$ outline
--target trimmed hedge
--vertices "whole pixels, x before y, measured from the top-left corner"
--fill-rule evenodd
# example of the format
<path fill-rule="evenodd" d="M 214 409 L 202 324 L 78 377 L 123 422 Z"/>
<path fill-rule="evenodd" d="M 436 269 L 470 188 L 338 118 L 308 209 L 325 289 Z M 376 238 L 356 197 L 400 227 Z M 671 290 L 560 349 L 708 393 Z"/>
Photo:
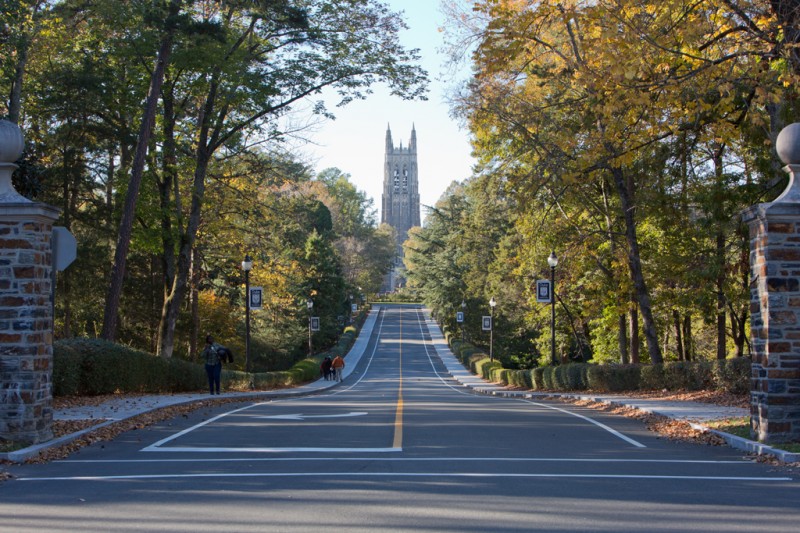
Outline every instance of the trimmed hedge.
<path fill-rule="evenodd" d="M 119 393 L 150 393 L 195 392 L 207 389 L 208 383 L 204 365 L 190 362 L 177 358 L 163 359 L 148 353 L 100 339 L 74 338 L 56 341 L 53 346 L 53 374 L 52 379 L 54 396 L 88 396 Z M 349 325 L 341 335 L 336 345 L 329 350 L 298 362 L 290 370 L 250 374 L 222 367 L 221 384 L 225 390 L 247 391 L 253 389 L 262 390 L 293 386 L 319 378 L 321 362 L 326 355 L 345 355 L 353 345 L 358 329 Z M 365 308 L 356 320 L 360 327 L 367 313 Z"/>

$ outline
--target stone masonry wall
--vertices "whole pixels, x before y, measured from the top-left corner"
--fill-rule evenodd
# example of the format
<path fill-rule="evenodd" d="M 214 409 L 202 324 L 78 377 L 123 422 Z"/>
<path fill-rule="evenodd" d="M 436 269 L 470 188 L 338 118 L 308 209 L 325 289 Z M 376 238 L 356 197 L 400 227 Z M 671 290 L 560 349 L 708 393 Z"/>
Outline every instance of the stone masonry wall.
<path fill-rule="evenodd" d="M 753 352 L 751 391 L 751 435 L 761 441 L 774 443 L 800 440 L 800 204 L 760 204 L 744 212 L 744 219 L 750 226 L 751 306 L 751 336 Z"/>
<path fill-rule="evenodd" d="M 41 442 L 52 438 L 52 400 L 50 363 L 52 359 L 51 274 L 51 247 L 52 221 L 43 217 L 34 216 L 21 220 L 4 220 L 0 216 L 0 438 L 21 442 Z"/>

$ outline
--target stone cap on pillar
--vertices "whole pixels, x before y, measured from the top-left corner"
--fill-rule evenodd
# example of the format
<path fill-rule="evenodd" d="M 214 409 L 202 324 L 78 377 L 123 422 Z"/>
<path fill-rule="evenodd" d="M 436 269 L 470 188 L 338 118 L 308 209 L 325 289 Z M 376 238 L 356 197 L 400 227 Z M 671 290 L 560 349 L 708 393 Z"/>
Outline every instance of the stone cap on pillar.
<path fill-rule="evenodd" d="M 781 195 L 772 202 L 773 204 L 778 203 L 800 203 L 800 184 L 797 177 L 800 172 L 800 123 L 793 123 L 784 128 L 779 134 L 776 141 L 776 150 L 781 161 L 786 165 L 784 169 L 789 175 L 789 182 L 786 188 Z"/>
<path fill-rule="evenodd" d="M 58 218 L 60 212 L 58 208 L 39 202 L 34 202 L 18 193 L 15 189 L 12 182 L 12 175 L 17 166 L 14 162 L 21 156 L 24 148 L 24 140 L 21 130 L 16 124 L 6 120 L 0 120 L 0 218 L 7 220 L 27 219 L 31 217 L 41 217 L 45 219 L 54 220 Z"/>
<path fill-rule="evenodd" d="M 30 203 L 31 201 L 18 193 L 14 187 L 11 179 L 13 171 L 18 167 L 14 163 L 22 154 L 24 147 L 24 140 L 21 131 L 17 125 L 7 120 L 0 120 L 0 203 Z"/>

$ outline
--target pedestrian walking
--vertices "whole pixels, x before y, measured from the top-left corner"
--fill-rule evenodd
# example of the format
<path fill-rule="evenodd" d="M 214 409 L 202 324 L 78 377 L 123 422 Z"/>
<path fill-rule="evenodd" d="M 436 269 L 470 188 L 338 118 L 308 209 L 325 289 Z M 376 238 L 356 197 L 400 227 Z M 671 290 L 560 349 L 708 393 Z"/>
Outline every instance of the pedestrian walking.
<path fill-rule="evenodd" d="M 222 363 L 220 355 L 220 346 L 215 343 L 212 335 L 207 335 L 206 340 L 206 345 L 200 356 L 205 360 L 205 368 L 208 379 L 210 394 L 220 394 L 220 387 Z"/>
<path fill-rule="evenodd" d="M 333 360 L 331 364 L 332 368 L 335 373 L 335 377 L 336 381 L 341 382 L 343 378 L 342 375 L 343 368 L 345 367 L 345 362 L 341 355 L 337 355 Z"/>
<path fill-rule="evenodd" d="M 325 380 L 330 380 L 332 371 L 331 367 L 332 363 L 330 356 L 326 356 L 323 360 L 321 364 L 321 372 Z"/>

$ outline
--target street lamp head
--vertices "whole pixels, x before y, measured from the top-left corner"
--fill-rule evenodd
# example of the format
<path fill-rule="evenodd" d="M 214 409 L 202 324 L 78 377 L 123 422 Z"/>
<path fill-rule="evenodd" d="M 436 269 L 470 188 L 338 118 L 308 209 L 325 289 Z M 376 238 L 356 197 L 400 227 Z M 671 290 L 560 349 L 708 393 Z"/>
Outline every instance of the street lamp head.
<path fill-rule="evenodd" d="M 497 304 L 497 303 L 494 297 L 492 297 L 489 302 L 489 304 L 493 309 Z"/>
<path fill-rule="evenodd" d="M 463 299 L 461 303 L 461 308 L 464 309 L 468 306 L 467 305 L 465 301 Z"/>
<path fill-rule="evenodd" d="M 556 267 L 558 263 L 558 259 L 554 251 L 552 251 L 550 255 L 547 259 L 548 264 L 551 268 L 555 268 Z"/>
<path fill-rule="evenodd" d="M 251 270 L 253 265 L 251 257 L 249 255 L 245 255 L 244 261 L 242 261 L 241 266 L 242 266 L 242 270 L 246 272 Z"/>
<path fill-rule="evenodd" d="M 307 304 L 307 308 L 310 310 L 312 309 L 314 304 L 312 300 L 309 298 L 306 303 Z"/>

